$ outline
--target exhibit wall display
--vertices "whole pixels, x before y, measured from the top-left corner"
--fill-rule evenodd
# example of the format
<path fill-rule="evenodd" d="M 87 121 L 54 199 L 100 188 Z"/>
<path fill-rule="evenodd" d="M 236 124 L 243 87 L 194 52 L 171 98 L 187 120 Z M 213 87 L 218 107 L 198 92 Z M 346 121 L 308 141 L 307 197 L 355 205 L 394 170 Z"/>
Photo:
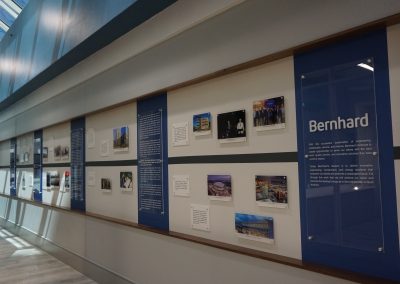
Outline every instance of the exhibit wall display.
<path fill-rule="evenodd" d="M 42 180 L 42 203 L 69 209 L 71 206 L 71 193 L 70 188 L 65 187 L 65 179 L 66 181 L 65 173 L 71 171 L 70 164 L 71 135 L 71 129 L 70 122 L 60 124 L 47 128 L 43 129 L 43 157 Z M 58 174 L 58 185 L 50 182 L 47 177 L 51 177 L 51 173 L 56 173 Z"/>
<path fill-rule="evenodd" d="M 71 133 L 70 124 L 71 123 L 67 122 L 43 129 L 43 164 L 64 163 L 70 163 Z"/>
<path fill-rule="evenodd" d="M 32 132 L 27 134 L 17 137 L 16 142 L 17 151 L 16 152 L 17 161 L 16 166 L 17 166 L 16 175 L 16 192 L 18 197 L 25 199 L 31 200 L 33 195 L 33 151 L 34 145 L 33 134 Z"/>
<path fill-rule="evenodd" d="M 5 140 L 0 142 L 0 193 L 7 194 L 9 195 L 10 191 L 10 181 L 9 183 L 10 177 L 10 142 L 9 140 Z"/>
<path fill-rule="evenodd" d="M 1 216 L 46 238 L 57 245 L 136 283 L 183 283 L 189 279 L 194 283 L 242 283 L 244 279 L 252 284 L 270 281 L 274 283 L 337 283 L 345 280 L 290 266 L 298 260 L 309 260 L 304 244 L 351 247 L 358 246 L 359 251 L 371 253 L 369 238 L 377 233 L 375 224 L 361 231 L 354 230 L 352 222 L 361 216 L 369 222 L 381 208 L 374 203 L 383 195 L 369 195 L 371 187 L 391 178 L 376 177 L 382 163 L 362 158 L 356 163 L 373 163 L 368 187 L 323 185 L 326 180 L 318 177 L 318 163 L 326 167 L 326 160 L 314 160 L 306 165 L 303 159 L 314 158 L 315 153 L 303 153 L 306 144 L 310 152 L 322 150 L 314 139 L 334 139 L 341 135 L 323 135 L 343 125 L 354 131 L 356 123 L 360 131 L 354 134 L 362 136 L 367 124 L 372 125 L 380 115 L 365 115 L 365 105 L 360 105 L 352 116 L 346 109 L 352 100 L 339 94 L 342 103 L 335 111 L 346 110 L 346 115 L 331 114 L 318 88 L 315 100 L 309 92 L 304 98 L 305 107 L 313 106 L 306 119 L 295 119 L 302 107 L 296 107 L 294 59 L 290 57 L 171 91 L 162 109 L 168 111 L 161 120 L 160 108 L 150 104 L 151 120 L 138 132 L 138 113 L 146 115 L 146 111 L 139 112 L 136 101 L 123 104 L 123 100 L 150 93 L 132 83 L 137 76 L 143 82 L 151 82 L 152 88 L 157 89 L 168 76 L 159 76 L 165 68 L 137 69 L 135 58 L 144 59 L 139 55 L 66 92 L 70 97 L 61 110 L 69 110 L 72 118 L 80 111 L 92 113 L 85 117 L 85 182 L 87 215 L 58 210 L 6 197 L 0 197 Z M 68 184 L 71 180 L 70 160 L 72 155 L 70 122 L 44 129 L 43 203 L 70 209 L 71 198 Z M 400 25 L 389 39 L 389 49 L 395 56 L 388 57 L 391 69 L 393 139 L 396 152 L 400 144 L 399 113 L 397 109 L 400 104 L 400 54 Z M 139 192 L 155 188 L 142 185 L 153 185 L 157 189 L 168 189 L 168 208 L 164 213 L 158 208 L 144 208 L 164 217 L 149 223 L 140 222 Z M 351 60 L 349 66 L 334 64 L 332 74 L 343 80 L 363 63 L 375 68 L 374 61 L 359 62 Z M 160 219 L 167 220 L 171 234 L 158 234 L 127 224 L 119 225 L 125 221 L 156 227 Z M 359 263 L 352 261 L 353 254 L 337 258 L 334 251 L 322 256 L 322 262 L 314 257 L 315 267 L 327 260 L 340 260 L 345 270 Z M 372 252 L 382 256 L 398 252 L 396 234 L 389 232 L 392 239 L 384 245 L 393 248 L 386 251 L 379 246 Z M 30 179 L 19 169 L 16 178 L 19 196 Z M 398 153 L 395 162 L 397 201 L 400 206 L 400 163 Z M 325 85 L 325 67 L 306 73 Z M 167 140 L 152 137 L 161 122 L 169 122 L 164 133 Z M 165 57 L 162 43 L 154 47 L 158 56 L 143 58 L 163 62 Z M 151 155 L 151 151 L 157 152 L 156 166 L 139 165 L 149 160 L 139 154 Z M 0 144 L 0 176 L 6 176 L 4 191 L 9 187 L 9 169 L 2 168 Z M 10 141 L 5 141 L 4 167 L 10 166 Z M 345 235 L 331 235 L 332 224 L 343 225 Z M 240 53 L 250 57 L 238 57 L 239 63 L 255 56 L 240 45 Z M 67 103 L 83 94 L 87 95 L 75 109 Z M 165 181 L 159 177 L 159 170 L 167 162 L 168 167 Z M 207 31 L 206 26 L 191 29 L 188 39 L 193 40 L 197 30 Z M 340 218 L 335 214 L 324 214 L 332 209 L 345 208 Z M 302 198 L 305 183 L 311 186 L 306 203 Z M 373 138 L 369 144 L 358 143 L 359 147 L 374 148 L 377 142 Z M 222 138 L 221 133 L 229 133 L 227 120 L 237 131 Z M 364 201 L 371 205 L 359 211 L 352 210 Z M 302 217 L 304 205 L 310 205 L 308 219 Z M 193 57 L 191 49 L 185 59 L 200 60 L 202 54 Z M 262 1 L 244 1 L 242 8 L 255 3 L 261 6 Z M 297 143 L 297 136 L 309 131 L 308 136 Z M 206 42 L 202 34 L 198 34 L 199 46 Z M 186 34 L 171 38 L 173 49 L 176 38 L 187 38 Z M 301 227 L 307 223 L 312 234 L 308 234 Z M 220 56 L 211 42 L 212 56 Z M 169 155 L 157 155 L 163 146 Z M 272 114 L 254 113 L 271 108 Z M 289 266 L 279 262 L 289 256 Z M 192 62 L 194 68 L 178 68 L 187 71 L 198 71 Z M 324 173 L 328 180 L 335 168 Z M 353 198 L 354 192 L 368 199 Z M 222 37 L 221 47 L 230 47 Z M 147 174 L 148 184 L 139 183 Z M 360 77 L 371 78 L 370 70 Z M 381 152 L 371 151 L 372 156 L 380 156 Z M 174 73 L 168 69 L 173 78 L 182 79 Z M 368 90 L 363 86 L 355 89 L 363 92 Z M 247 9 L 248 14 L 255 14 L 256 10 Z M 117 104 L 116 108 L 98 109 Z M 261 39 L 260 33 L 255 30 L 254 35 Z M 149 273 L 149 267 L 159 273 Z M 297 124 L 306 121 L 304 128 Z M 351 50 L 365 50 L 363 46 Z M 246 130 L 238 137 L 238 130 Z M 393 184 L 383 189 L 394 189 Z M 337 273 L 327 267 L 325 271 Z M 393 150 L 391 144 L 385 149 Z M 89 213 L 100 215 L 94 218 Z M 159 97 L 148 97 L 150 101 Z M 396 258 L 392 263 L 400 264 Z M 225 36 L 218 32 L 218 38 Z M 162 200 L 157 197 L 154 203 Z"/>
<path fill-rule="evenodd" d="M 32 165 L 33 163 L 33 132 L 28 134 L 27 134 L 17 137 L 17 167 L 20 165 Z"/>
<path fill-rule="evenodd" d="M 71 203 L 71 197 L 70 186 L 68 186 L 68 180 L 70 184 L 70 167 L 64 167 L 60 166 L 54 167 L 48 167 L 43 167 L 42 180 L 42 203 L 63 208 L 70 209 Z"/>
<path fill-rule="evenodd" d="M 297 163 L 293 162 L 243 162 L 237 154 L 252 154 L 255 160 L 266 154 L 280 152 L 297 152 L 296 137 L 294 83 L 292 77 L 286 74 L 293 74 L 293 62 L 291 58 L 281 60 L 181 89 L 168 94 L 168 123 L 170 128 L 174 124 L 186 121 L 192 122 L 194 115 L 209 112 L 214 122 L 210 135 L 198 136 L 194 131 L 189 131 L 190 144 L 184 147 L 173 147 L 169 142 L 170 208 L 170 230 L 249 248 L 301 259 L 300 226 L 298 186 Z M 259 132 L 253 125 L 253 102 L 275 97 L 285 97 L 285 128 Z M 259 205 L 256 199 L 256 189 L 255 180 L 256 176 L 287 176 L 287 208 L 272 208 Z M 274 242 L 265 242 L 261 239 L 239 236 L 235 229 L 235 213 L 272 217 L 274 225 Z M 245 110 L 246 118 L 246 142 L 221 143 L 218 138 L 217 115 L 229 113 L 236 110 Z M 209 196 L 208 189 L 210 176 L 230 176 L 231 196 L 226 198 L 213 193 Z M 192 229 L 191 211 L 194 205 L 209 208 L 209 229 Z M 190 194 L 182 196 L 174 194 L 173 176 L 190 176 Z M 224 181 L 214 181 L 211 187 L 226 188 Z M 212 192 L 221 192 L 221 190 L 212 190 Z M 236 156 L 237 162 L 232 161 Z"/>
<path fill-rule="evenodd" d="M 128 104 L 86 117 L 86 211 L 132 222 L 138 222 L 137 195 L 137 169 L 136 162 L 137 156 L 136 135 L 137 131 L 136 116 L 136 103 L 128 103 Z M 111 187 L 102 188 L 102 180 L 108 180 Z M 128 135 L 123 139 L 113 139 L 123 136 L 123 134 Z M 122 176 L 121 177 L 121 173 L 126 173 Z M 130 183 L 128 179 L 132 179 Z"/>

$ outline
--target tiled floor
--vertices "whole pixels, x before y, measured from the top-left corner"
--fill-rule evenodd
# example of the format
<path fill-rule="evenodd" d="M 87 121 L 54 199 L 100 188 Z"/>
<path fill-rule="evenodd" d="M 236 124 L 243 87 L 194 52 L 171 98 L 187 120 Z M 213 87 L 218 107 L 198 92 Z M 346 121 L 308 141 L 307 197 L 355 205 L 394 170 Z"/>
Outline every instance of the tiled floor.
<path fill-rule="evenodd" d="M 46 283 L 50 284 L 63 283 L 90 284 L 97 283 L 82 274 L 51 256 L 20 238 L 0 227 L 0 283 L 6 283 L 15 284 L 19 283 L 30 284 L 39 284 Z"/>

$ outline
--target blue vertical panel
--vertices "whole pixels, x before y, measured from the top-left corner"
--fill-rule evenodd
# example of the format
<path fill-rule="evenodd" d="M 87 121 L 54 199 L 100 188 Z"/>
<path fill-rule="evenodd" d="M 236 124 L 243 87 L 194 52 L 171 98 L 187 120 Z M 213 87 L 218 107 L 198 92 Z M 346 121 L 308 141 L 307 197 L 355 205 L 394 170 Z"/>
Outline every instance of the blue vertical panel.
<path fill-rule="evenodd" d="M 17 147 L 17 143 L 16 138 L 12 138 L 10 141 L 10 195 L 13 196 L 17 196 L 17 190 L 16 185 L 17 187 L 16 178 L 17 180 L 16 171 Z"/>
<path fill-rule="evenodd" d="M 169 230 L 168 180 L 168 155 L 167 132 L 167 95 L 163 94 L 155 97 L 139 101 L 137 114 L 138 130 L 137 142 L 138 152 L 138 190 L 139 224 L 148 226 L 164 230 Z"/>
<path fill-rule="evenodd" d="M 71 121 L 71 209 L 85 211 L 86 207 L 85 202 L 85 117 L 81 117 Z"/>
<path fill-rule="evenodd" d="M 393 142 L 392 138 L 387 53 L 386 30 L 379 30 L 362 36 L 300 54 L 295 56 L 295 72 L 299 160 L 302 240 L 303 260 L 327 265 L 394 280 L 400 280 L 400 264 L 393 154 Z"/>
<path fill-rule="evenodd" d="M 43 132 L 42 130 L 38 130 L 34 132 L 34 133 L 33 166 L 34 170 L 33 175 L 34 180 L 33 185 L 33 200 L 41 202 L 42 200 L 42 156 L 43 136 Z"/>

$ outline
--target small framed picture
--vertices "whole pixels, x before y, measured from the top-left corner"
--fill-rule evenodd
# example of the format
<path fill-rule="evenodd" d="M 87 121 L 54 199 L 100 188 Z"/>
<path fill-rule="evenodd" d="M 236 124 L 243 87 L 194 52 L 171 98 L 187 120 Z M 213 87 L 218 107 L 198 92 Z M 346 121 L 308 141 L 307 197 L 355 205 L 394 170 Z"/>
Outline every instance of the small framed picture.
<path fill-rule="evenodd" d="M 193 115 L 193 132 L 195 136 L 207 135 L 211 134 L 211 113 L 209 112 L 207 113 L 205 113 Z"/>
<path fill-rule="evenodd" d="M 284 208 L 288 207 L 287 176 L 271 176 L 255 175 L 255 181 L 256 201 L 258 206 L 275 207 L 280 208 Z"/>
<path fill-rule="evenodd" d="M 232 189 L 231 176 L 229 175 L 208 175 L 207 177 L 208 189 L 208 195 L 211 200 L 213 200 L 230 201 L 232 198 Z"/>
<path fill-rule="evenodd" d="M 120 172 L 120 187 L 121 191 L 133 191 L 133 176 L 132 172 Z"/>
<path fill-rule="evenodd" d="M 253 102 L 253 124 L 256 130 L 257 131 L 261 131 L 268 130 L 285 128 L 285 109 L 284 96 L 280 97 L 277 97 Z"/>
<path fill-rule="evenodd" d="M 112 183 L 110 178 L 101 178 L 101 190 L 109 192 L 113 191 L 112 190 Z"/>
<path fill-rule="evenodd" d="M 226 113 L 218 114 L 217 118 L 218 128 L 218 138 L 221 143 L 242 142 L 246 142 L 246 115 L 245 110 L 239 110 L 235 111 Z"/>
<path fill-rule="evenodd" d="M 113 131 L 113 148 L 114 152 L 123 151 L 128 151 L 129 149 L 129 135 L 128 126 L 122 126 L 124 127 L 114 128 Z"/>

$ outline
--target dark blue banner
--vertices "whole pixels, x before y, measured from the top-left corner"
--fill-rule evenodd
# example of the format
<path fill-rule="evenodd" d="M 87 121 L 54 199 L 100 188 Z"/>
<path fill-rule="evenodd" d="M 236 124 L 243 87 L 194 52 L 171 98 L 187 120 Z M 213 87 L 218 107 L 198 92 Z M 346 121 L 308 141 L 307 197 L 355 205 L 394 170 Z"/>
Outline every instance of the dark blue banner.
<path fill-rule="evenodd" d="M 165 94 L 152 98 L 139 101 L 137 109 L 138 137 L 137 136 L 138 148 L 138 192 L 139 224 L 169 231 L 168 187 L 168 160 L 167 127 L 167 95 Z"/>
<path fill-rule="evenodd" d="M 10 141 L 10 195 L 13 196 L 17 196 L 17 175 L 16 171 L 17 155 L 17 143 L 16 138 L 12 138 Z"/>
<path fill-rule="evenodd" d="M 301 190 L 302 250 L 304 260 L 321 263 L 377 276 L 400 280 L 399 274 L 395 272 L 400 268 L 394 176 L 393 150 L 389 94 L 386 37 L 386 31 L 382 30 L 364 36 L 295 56 L 296 93 L 299 155 L 299 170 Z"/>
<path fill-rule="evenodd" d="M 34 169 L 33 176 L 33 199 L 36 201 L 42 201 L 42 156 L 43 132 L 42 130 L 38 130 L 34 132 L 34 142 L 33 165 Z"/>
<path fill-rule="evenodd" d="M 71 121 L 71 209 L 85 211 L 86 207 L 85 198 L 85 118 L 81 117 Z"/>

